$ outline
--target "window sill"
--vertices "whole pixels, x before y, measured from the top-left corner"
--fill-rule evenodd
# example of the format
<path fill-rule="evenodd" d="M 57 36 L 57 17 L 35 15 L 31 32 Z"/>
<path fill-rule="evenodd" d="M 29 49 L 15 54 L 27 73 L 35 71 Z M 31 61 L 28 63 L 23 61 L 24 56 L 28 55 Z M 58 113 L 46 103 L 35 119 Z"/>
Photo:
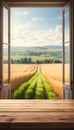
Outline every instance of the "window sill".
<path fill-rule="evenodd" d="M 8 127 L 13 128 L 44 128 L 74 128 L 74 100 L 43 100 L 0 100 L 0 128 Z"/>

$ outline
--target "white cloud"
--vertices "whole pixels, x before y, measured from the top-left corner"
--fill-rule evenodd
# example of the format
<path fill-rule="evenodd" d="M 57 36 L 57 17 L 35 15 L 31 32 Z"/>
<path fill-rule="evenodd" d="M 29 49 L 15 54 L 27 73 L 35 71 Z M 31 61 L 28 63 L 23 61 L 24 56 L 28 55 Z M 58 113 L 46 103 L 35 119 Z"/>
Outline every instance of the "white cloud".
<path fill-rule="evenodd" d="M 34 22 L 38 21 L 42 21 L 47 20 L 45 18 L 41 17 L 35 17 L 31 20 Z"/>
<path fill-rule="evenodd" d="M 21 11 L 19 12 L 15 12 L 15 15 L 21 16 L 22 15 L 26 15 L 24 16 L 29 15 L 29 11 Z"/>
<path fill-rule="evenodd" d="M 60 25 L 58 25 L 54 28 L 53 28 L 46 30 L 30 30 L 26 28 L 26 23 L 25 25 L 21 25 L 16 27 L 17 28 L 12 29 L 12 33 L 11 33 L 12 35 L 11 40 L 12 38 L 11 42 L 13 46 L 37 46 L 52 45 L 58 45 L 60 44 L 61 46 L 62 42 L 62 26 Z"/>

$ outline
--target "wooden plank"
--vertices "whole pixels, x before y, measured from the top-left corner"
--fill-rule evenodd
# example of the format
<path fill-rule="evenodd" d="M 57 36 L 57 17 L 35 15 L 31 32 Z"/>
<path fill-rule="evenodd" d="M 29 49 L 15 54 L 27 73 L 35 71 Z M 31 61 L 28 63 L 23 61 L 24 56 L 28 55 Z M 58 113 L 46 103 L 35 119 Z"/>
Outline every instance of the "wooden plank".
<path fill-rule="evenodd" d="M 45 112 L 27 112 L 21 113 L 23 112 L 18 112 L 12 113 L 14 112 L 8 113 L 10 112 L 6 113 L 4 112 L 0 114 L 0 125 L 1 127 L 3 123 L 3 126 L 6 122 L 6 126 L 8 123 L 11 127 L 13 124 L 13 127 L 18 127 L 20 123 L 21 127 L 24 125 L 25 128 L 27 124 L 27 127 L 31 127 L 32 126 L 36 128 L 37 127 L 40 125 L 42 127 L 53 127 L 51 128 L 55 127 L 55 124 L 57 129 L 58 127 L 59 126 L 57 125 L 62 124 L 62 127 L 74 127 L 74 114 L 70 112 L 71 113 L 67 112 L 69 113 L 63 113 L 62 115 L 62 112 L 58 113 L 59 112 L 54 113 L 56 112 L 51 113 Z M 46 126 L 44 125 L 47 124 Z M 4 125 L 3 127 L 5 127 Z"/>
<path fill-rule="evenodd" d="M 69 107 L 70 106 L 70 107 L 73 107 L 74 106 L 74 102 L 69 103 L 68 101 L 67 103 L 64 102 L 64 103 L 61 102 L 61 103 L 57 101 L 57 102 L 54 102 L 54 101 L 53 102 L 49 102 L 49 103 L 47 101 L 42 103 L 41 102 L 37 102 L 37 101 L 35 102 L 34 101 L 29 101 L 28 103 L 27 101 L 24 100 L 24 102 L 22 102 L 22 99 L 21 102 L 16 100 L 16 102 L 14 101 L 13 102 L 7 102 L 8 101 L 2 103 L 2 101 L 0 101 L 0 106 L 1 106 L 3 105 L 6 106 L 6 105 L 8 106 L 11 105 L 12 106 L 12 105 L 15 105 L 16 106 L 16 105 L 28 106 L 29 107 L 29 106 L 44 106 L 44 107 L 47 107 L 47 106 L 50 107 L 50 106 L 58 106 L 58 107 L 67 106 Z M 58 102 L 58 103 L 57 102 Z"/>
<path fill-rule="evenodd" d="M 45 6 L 50 7 L 62 7 L 70 0 L 60 0 L 62 1 L 56 0 L 45 0 L 47 1 L 43 0 L 42 1 L 40 0 L 24 0 L 26 1 L 22 0 L 11 0 L 13 1 L 9 0 L 3 0 L 6 1 L 8 5 L 12 7 L 17 7 L 15 6 L 20 7 L 24 7 L 25 6 L 32 7 L 30 6 L 34 7 L 32 6 L 37 7 L 41 6 L 42 8 L 42 6 L 45 7 Z"/>
<path fill-rule="evenodd" d="M 58 112 L 54 113 L 56 112 L 51 113 L 47 112 L 23 112 L 25 113 L 21 112 L 13 112 L 15 113 L 11 112 L 10 113 L 8 112 L 3 112 L 1 113 L 0 114 L 0 123 L 3 122 L 10 122 L 8 123 L 13 122 L 24 122 L 22 123 L 30 122 L 34 122 L 32 123 L 37 122 L 73 122 L 74 124 L 74 113 L 70 112 L 64 112 L 62 115 L 62 112 Z M 13 120 L 12 121 L 10 120 L 12 117 Z"/>
<path fill-rule="evenodd" d="M 52 3 L 59 3 L 57 4 L 61 3 L 65 3 L 69 1 L 70 0 L 24 0 L 26 1 L 22 0 L 11 0 L 13 1 L 9 0 L 4 0 L 5 2 L 12 3 L 20 3 L 27 2 L 25 3 L 29 2 L 32 3 L 30 2 L 36 3 L 40 2 L 40 3 L 44 2 L 42 3 L 46 2 L 49 3 L 47 2 Z"/>
<path fill-rule="evenodd" d="M 37 106 L 41 107 L 39 106 L 49 107 L 53 106 L 60 107 L 64 106 L 65 107 L 74 107 L 74 101 L 73 100 L 69 101 L 71 100 L 52 100 L 54 101 L 50 100 L 0 100 L 0 106 L 4 106 L 2 105 L 7 106 L 11 106 L 15 105 L 16 106 L 20 106 L 21 105 L 25 107 L 25 106 L 30 107 L 28 106 L 32 107 L 30 106 L 35 107 L 36 106 L 37 108 Z"/>
<path fill-rule="evenodd" d="M 7 100 L 3 101 L 5 100 L 1 100 L 0 105 L 0 111 L 17 111 L 15 110 L 20 111 L 63 111 L 61 112 L 66 111 L 74 111 L 74 103 L 72 100 L 70 104 L 70 101 L 57 101 L 59 100 L 56 101 L 42 100 L 43 101 L 39 100 L 41 101 L 34 100 L 30 101 L 32 100 L 27 101 L 29 100 L 8 100 L 10 101 Z"/>
<path fill-rule="evenodd" d="M 74 126 L 74 100 L 43 100 L 0 100 L 0 128 L 18 128 L 46 128 L 44 129 L 49 128 L 73 128 Z"/>
<path fill-rule="evenodd" d="M 50 104 L 54 104 L 52 105 L 56 104 L 60 105 L 65 104 L 63 105 L 67 104 L 65 105 L 71 104 L 71 107 L 74 103 L 74 100 L 42 100 L 44 99 L 40 100 L 35 99 L 37 100 L 21 100 L 15 99 L 17 100 L 13 99 L 8 100 L 6 99 L 7 100 L 1 99 L 0 102 L 0 106 L 2 103 L 7 104 L 13 104 L 11 103 L 17 104 L 21 103 L 21 104 L 25 103 L 23 104 L 29 104 L 27 105 L 32 104 L 37 104 L 35 105 L 40 104 L 45 104 L 43 105 L 48 104 L 46 105 Z"/>
<path fill-rule="evenodd" d="M 27 7 L 31 7 L 34 8 L 32 7 L 37 8 L 50 8 L 48 7 L 53 8 L 59 8 L 60 7 L 61 8 L 65 5 L 63 4 L 34 4 L 30 3 L 32 4 L 28 4 L 22 3 L 24 4 L 7 4 L 11 7 L 15 7 L 15 8 L 19 7 L 17 8 L 21 7 L 19 8 L 23 7 L 22 8 Z"/>
<path fill-rule="evenodd" d="M 9 100 L 5 101 L 7 100 L 4 101 L 0 100 L 0 107 L 2 105 L 6 106 L 5 105 L 9 106 L 7 105 L 21 105 L 26 106 L 24 105 L 33 106 L 42 106 L 43 104 L 44 107 L 48 107 L 46 106 L 50 107 L 52 104 L 52 106 L 56 106 L 60 107 L 64 105 L 65 106 L 66 106 L 70 107 L 68 106 L 73 107 L 74 106 L 74 102 L 72 100 L 71 102 L 69 101 L 70 102 L 66 101 L 57 101 L 59 100 L 55 101 L 52 101 L 52 103 L 49 99 L 48 101 L 46 100 L 41 100 L 43 101 L 39 100 L 41 101 L 33 100 L 28 100 L 30 101 L 24 100 L 12 100 L 14 101 L 11 100 L 7 101 Z"/>
<path fill-rule="evenodd" d="M 59 109 L 59 108 L 55 108 L 53 109 L 52 107 L 51 109 L 47 109 L 47 108 L 18 108 L 18 107 L 14 107 L 14 108 L 12 107 L 12 108 L 6 108 L 6 107 L 5 108 L 1 108 L 0 112 L 16 112 L 17 111 L 17 112 L 21 112 L 22 111 L 22 112 L 45 112 L 46 111 L 46 112 L 58 112 L 58 111 L 63 113 L 63 112 L 69 112 L 72 111 L 72 113 L 74 113 L 74 110 L 69 108 L 70 109 L 62 108 L 62 109 Z M 64 109 L 62 110 L 62 109 Z"/>

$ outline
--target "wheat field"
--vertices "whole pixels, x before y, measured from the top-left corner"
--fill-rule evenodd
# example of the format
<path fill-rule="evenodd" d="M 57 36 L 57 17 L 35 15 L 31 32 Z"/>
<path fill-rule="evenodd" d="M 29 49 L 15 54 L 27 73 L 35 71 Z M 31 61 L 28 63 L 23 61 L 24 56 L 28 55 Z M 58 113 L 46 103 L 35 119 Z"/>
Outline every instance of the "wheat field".
<path fill-rule="evenodd" d="M 31 78 L 35 73 L 37 70 L 37 65 L 30 64 L 32 65 L 28 64 L 23 64 L 25 65 L 21 64 L 11 64 L 11 90 L 13 91 L 19 87 L 17 86 L 19 86 L 24 82 Z M 4 66 L 4 71 L 3 82 L 6 83 L 7 83 L 8 77 L 7 79 L 8 76 L 8 72 L 7 74 L 8 70 L 8 67 L 5 63 Z"/>
<path fill-rule="evenodd" d="M 13 91 L 17 89 L 22 83 L 28 80 L 38 71 L 39 71 L 44 75 L 51 86 L 54 90 L 57 95 L 61 98 L 62 98 L 62 89 L 63 91 L 62 86 L 62 77 L 63 79 L 62 72 L 62 64 L 39 64 L 41 65 L 33 64 L 11 64 L 11 90 Z M 65 83 L 67 83 L 68 85 L 69 79 L 69 66 L 67 63 L 65 66 Z M 8 77 L 7 73 L 8 71 L 7 66 L 8 65 L 4 64 L 4 72 L 3 72 L 4 74 L 3 79 L 4 83 L 7 83 L 7 77 Z"/>
<path fill-rule="evenodd" d="M 45 65 L 43 65 L 45 64 L 41 65 L 41 71 L 45 76 L 54 90 L 57 95 L 59 95 L 60 98 L 62 98 L 63 93 L 62 89 L 63 91 L 62 86 L 63 86 L 62 82 L 63 78 L 63 73 L 62 75 L 63 69 L 62 64 L 53 64 L 47 65 L 49 64 Z M 65 66 L 65 83 L 68 84 L 69 82 L 69 66 L 67 63 Z"/>

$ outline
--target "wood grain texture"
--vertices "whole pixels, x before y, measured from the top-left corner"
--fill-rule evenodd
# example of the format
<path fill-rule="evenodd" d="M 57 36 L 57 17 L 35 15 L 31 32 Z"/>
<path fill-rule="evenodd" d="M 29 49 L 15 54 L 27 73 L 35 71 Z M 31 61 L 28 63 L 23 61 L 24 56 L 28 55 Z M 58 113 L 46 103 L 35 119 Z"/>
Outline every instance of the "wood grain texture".
<path fill-rule="evenodd" d="M 43 100 L 0 100 L 0 125 L 1 129 L 2 127 L 19 128 L 74 128 L 74 100 Z"/>
<path fill-rule="evenodd" d="M 15 6 L 19 7 L 23 7 L 25 6 L 32 7 L 30 6 L 34 7 L 32 6 L 37 7 L 62 7 L 70 0 L 11 0 L 13 1 L 9 0 L 4 0 L 8 5 L 12 7 L 17 7 Z"/>

